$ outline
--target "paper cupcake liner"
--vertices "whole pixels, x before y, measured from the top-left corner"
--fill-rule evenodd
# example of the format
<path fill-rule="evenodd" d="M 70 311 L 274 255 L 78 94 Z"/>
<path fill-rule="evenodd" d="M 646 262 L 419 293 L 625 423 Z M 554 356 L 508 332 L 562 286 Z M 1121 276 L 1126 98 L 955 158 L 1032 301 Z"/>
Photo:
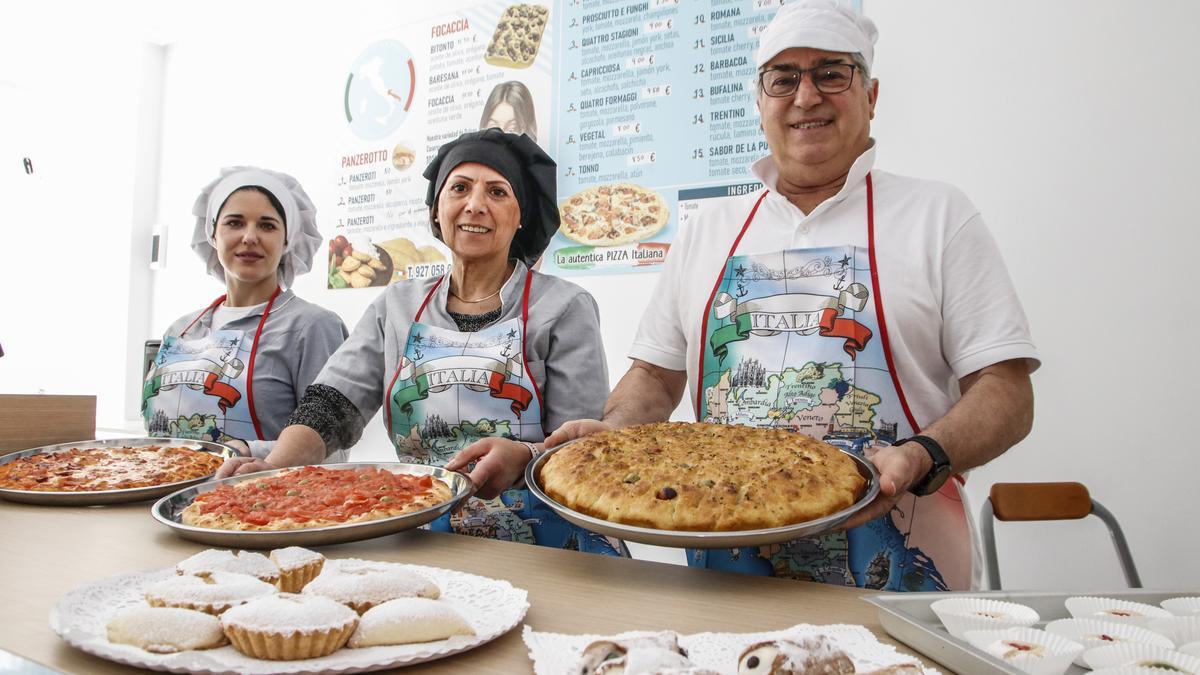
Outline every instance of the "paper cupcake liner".
<path fill-rule="evenodd" d="M 1169 637 L 1133 624 L 1085 618 L 1077 619 L 1058 619 L 1048 623 L 1044 629 L 1048 632 L 1082 644 L 1086 649 L 1124 643 L 1148 644 L 1170 649 L 1175 645 Z M 1075 665 L 1086 666 L 1081 654 L 1074 659 Z M 1095 637 L 1105 635 L 1110 639 Z"/>
<path fill-rule="evenodd" d="M 1176 616 L 1172 617 L 1153 619 L 1146 624 L 1147 628 L 1166 637 L 1172 641 L 1172 646 L 1179 646 L 1200 640 L 1200 616 Z"/>
<path fill-rule="evenodd" d="M 1031 608 L 1020 604 L 986 598 L 947 598 L 933 602 L 930 607 L 951 635 L 958 638 L 964 638 L 966 632 L 973 630 L 993 630 L 1014 627 L 1031 626 L 1040 620 L 1039 614 Z"/>
<path fill-rule="evenodd" d="M 1160 604 L 1162 608 L 1177 616 L 1193 616 L 1200 615 L 1200 597 L 1176 597 L 1164 601 Z"/>
<path fill-rule="evenodd" d="M 1000 630 L 968 631 L 965 639 L 978 649 L 1029 675 L 1061 675 L 1069 668 L 1074 658 L 1084 650 L 1084 646 L 1072 640 L 1038 629 L 1027 627 L 1019 627 Z M 1043 646 L 1045 650 L 1040 654 L 1025 653 L 1008 659 L 990 650 L 1003 641 L 1013 641 Z"/>
<path fill-rule="evenodd" d="M 1123 623 L 1131 623 L 1137 625 L 1145 625 L 1152 619 L 1172 616 L 1167 610 L 1147 604 L 1110 598 L 1085 596 L 1077 596 L 1066 599 L 1065 606 L 1073 618 L 1092 618 Z"/>
<path fill-rule="evenodd" d="M 1154 667 L 1158 664 L 1190 673 L 1200 673 L 1200 659 L 1171 649 L 1145 644 L 1126 643 L 1093 648 L 1086 651 L 1083 656 L 1087 666 L 1095 670 L 1104 668 L 1121 667 Z"/>

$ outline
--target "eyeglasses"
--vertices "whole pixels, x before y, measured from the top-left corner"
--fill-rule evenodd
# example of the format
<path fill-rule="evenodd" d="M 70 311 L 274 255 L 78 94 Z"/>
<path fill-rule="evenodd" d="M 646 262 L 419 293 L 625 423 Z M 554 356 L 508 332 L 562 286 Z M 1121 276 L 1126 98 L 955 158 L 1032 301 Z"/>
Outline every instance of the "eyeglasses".
<path fill-rule="evenodd" d="M 811 81 L 819 92 L 827 94 L 834 94 L 843 92 L 850 88 L 857 65 L 852 64 L 834 63 L 806 69 L 800 69 L 784 66 L 767 69 L 759 74 L 759 85 L 763 92 L 770 97 L 784 97 L 793 96 L 798 89 L 804 74 L 810 74 Z"/>

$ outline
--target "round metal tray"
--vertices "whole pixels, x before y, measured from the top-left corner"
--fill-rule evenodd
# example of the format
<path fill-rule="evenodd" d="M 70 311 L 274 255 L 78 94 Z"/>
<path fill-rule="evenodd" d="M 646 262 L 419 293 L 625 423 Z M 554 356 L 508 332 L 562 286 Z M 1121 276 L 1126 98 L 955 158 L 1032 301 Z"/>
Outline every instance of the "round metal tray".
<path fill-rule="evenodd" d="M 188 488 L 162 498 L 151 509 L 153 517 L 182 537 L 205 544 L 234 548 L 249 549 L 281 548 L 291 546 L 320 546 L 380 537 L 418 527 L 434 520 L 453 509 L 474 492 L 474 487 L 467 475 L 428 465 L 387 462 L 375 463 L 344 463 L 319 465 L 331 469 L 376 468 L 410 475 L 430 475 L 448 485 L 453 493 L 449 499 L 439 504 L 416 512 L 380 519 L 326 527 L 270 531 L 246 531 L 224 530 L 187 525 L 181 522 L 182 511 L 190 505 L 198 495 L 215 489 L 219 486 L 257 480 L 292 470 L 297 467 L 241 475 Z"/>
<path fill-rule="evenodd" d="M 154 486 L 114 490 L 69 492 L 8 489 L 0 488 L 0 497 L 12 501 L 48 505 L 87 506 L 141 501 L 157 498 L 183 488 L 209 479 L 211 475 L 198 478 Z M 173 438 L 151 437 L 97 439 L 50 445 L 20 451 L 0 457 L 0 466 L 18 459 L 39 454 L 48 454 L 78 448 L 83 449 L 121 447 L 140 447 L 152 445 L 168 447 L 183 447 L 215 454 L 228 458 L 237 454 L 234 450 L 222 444 L 207 441 Z"/>
<path fill-rule="evenodd" d="M 530 490 L 553 510 L 570 522 L 589 531 L 634 542 L 666 547 L 707 549 L 714 548 L 732 548 L 779 543 L 802 537 L 818 535 L 833 530 L 873 501 L 879 491 L 879 474 L 872 463 L 861 457 L 845 450 L 839 449 L 853 459 L 860 474 L 867 482 L 865 491 L 858 501 L 849 507 L 826 517 L 777 528 L 733 531 L 699 531 L 665 530 L 635 526 L 609 521 L 578 512 L 554 500 L 545 493 L 538 479 L 540 468 L 554 453 L 570 445 L 573 441 L 547 451 L 526 467 L 526 481 Z"/>

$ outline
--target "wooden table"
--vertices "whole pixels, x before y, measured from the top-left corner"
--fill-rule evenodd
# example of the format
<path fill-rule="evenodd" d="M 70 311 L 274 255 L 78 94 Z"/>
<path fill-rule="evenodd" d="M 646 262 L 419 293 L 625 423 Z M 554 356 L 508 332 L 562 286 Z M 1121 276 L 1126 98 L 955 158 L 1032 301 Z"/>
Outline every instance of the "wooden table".
<path fill-rule="evenodd" d="M 864 590 L 708 571 L 661 563 L 623 559 L 424 531 L 413 532 L 318 549 L 328 557 L 355 557 L 438 566 L 506 580 L 528 591 L 531 606 L 524 622 L 539 631 L 608 634 L 631 630 L 673 629 L 681 633 L 712 631 L 744 632 L 780 629 L 799 623 L 844 623 L 864 625 L 883 641 L 895 645 L 879 626 L 873 606 L 858 599 Z M 68 673 L 125 673 L 131 669 L 78 651 L 57 637 L 47 623 L 51 607 L 73 587 L 119 573 L 169 567 L 206 547 L 180 538 L 151 518 L 148 503 L 99 507 L 58 507 L 0 503 L 0 647 Z M 405 673 L 520 673 L 533 671 L 518 627 L 497 640 L 460 655 L 403 669 Z"/>

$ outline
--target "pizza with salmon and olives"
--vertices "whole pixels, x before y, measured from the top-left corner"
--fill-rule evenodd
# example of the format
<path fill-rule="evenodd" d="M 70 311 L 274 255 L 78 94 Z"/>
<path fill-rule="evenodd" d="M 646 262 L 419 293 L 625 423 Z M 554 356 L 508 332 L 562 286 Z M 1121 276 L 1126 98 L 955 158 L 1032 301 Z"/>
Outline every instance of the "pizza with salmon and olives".
<path fill-rule="evenodd" d="M 375 520 L 407 514 L 444 503 L 452 497 L 450 486 L 432 476 L 397 473 L 375 467 L 336 469 L 313 466 L 306 466 L 265 477 L 223 485 L 197 496 L 181 515 L 183 524 L 216 529 L 246 531 L 271 531 L 316 528 Z"/>
<path fill-rule="evenodd" d="M 856 503 L 867 486 L 853 459 L 839 449 L 799 433 L 778 429 L 699 423 L 670 422 L 640 425 L 588 435 L 553 453 L 540 468 L 538 479 L 546 494 L 571 510 L 613 522 L 662 530 L 691 531 L 741 531 L 783 527 L 831 515 Z"/>
<path fill-rule="evenodd" d="M 581 243 L 596 246 L 615 246 L 643 240 L 656 234 L 669 221 L 669 211 L 662 197 L 655 192 L 633 184 L 607 184 L 588 188 L 573 195 L 560 204 L 561 231 L 566 237 Z"/>
<path fill-rule="evenodd" d="M 151 487 L 204 478 L 213 475 L 225 459 L 219 455 L 185 447 L 166 447 L 151 445 L 138 447 L 115 447 L 73 448 L 63 451 L 41 453 L 19 458 L 0 465 L 0 489 L 46 492 L 96 492 Z"/>

